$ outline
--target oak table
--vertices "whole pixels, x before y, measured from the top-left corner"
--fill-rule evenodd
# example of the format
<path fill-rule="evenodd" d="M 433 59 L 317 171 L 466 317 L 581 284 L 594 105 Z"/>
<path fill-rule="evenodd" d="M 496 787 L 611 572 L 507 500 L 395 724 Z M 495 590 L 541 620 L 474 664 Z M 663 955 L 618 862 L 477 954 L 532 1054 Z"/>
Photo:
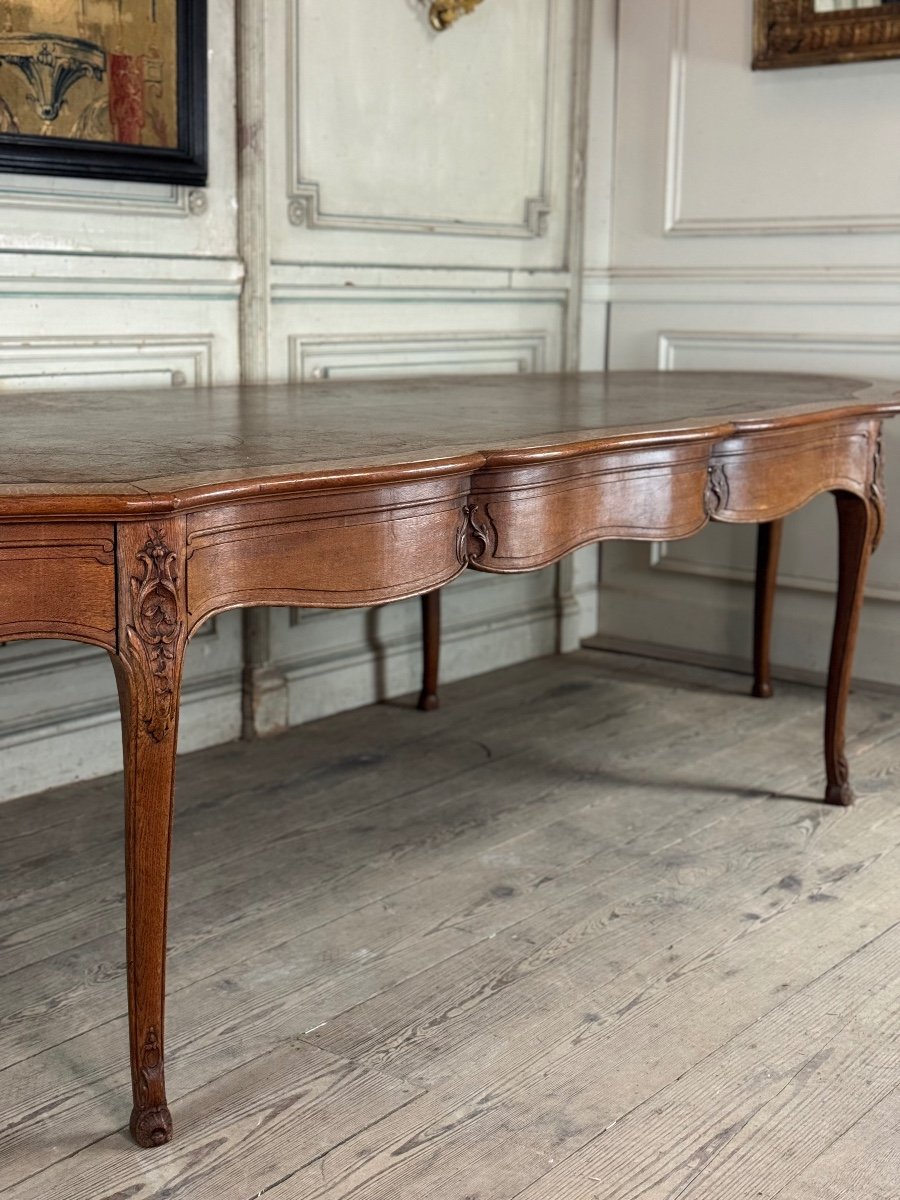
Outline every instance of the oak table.
<path fill-rule="evenodd" d="M 162 1144 L 172 1136 L 163 1067 L 166 914 L 180 682 L 186 643 L 206 619 L 226 609 L 247 605 L 366 606 L 434 591 L 468 567 L 498 573 L 537 570 L 587 543 L 616 538 L 669 540 L 691 536 L 712 520 L 771 526 L 824 490 L 836 495 L 839 527 L 839 584 L 826 699 L 825 741 L 826 801 L 852 803 L 844 746 L 844 720 L 866 569 L 883 524 L 881 419 L 900 410 L 900 399 L 889 384 L 815 376 L 685 372 L 401 380 L 369 383 L 4 396 L 0 477 L 0 640 L 54 636 L 105 647 L 112 659 L 119 688 L 124 748 L 128 1005 L 133 1095 L 132 1134 L 141 1147 Z M 774 587 L 774 570 L 762 571 L 762 595 Z"/>

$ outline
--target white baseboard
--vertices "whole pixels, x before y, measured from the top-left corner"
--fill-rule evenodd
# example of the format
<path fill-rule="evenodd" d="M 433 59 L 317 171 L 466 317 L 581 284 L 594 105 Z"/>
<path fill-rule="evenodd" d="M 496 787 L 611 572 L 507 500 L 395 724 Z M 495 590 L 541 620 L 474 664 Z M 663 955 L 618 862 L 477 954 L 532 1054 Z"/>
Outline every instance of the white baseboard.
<path fill-rule="evenodd" d="M 122 749 L 119 714 L 116 702 L 99 700 L 81 704 L 72 704 L 34 718 L 25 718 L 0 726 L 0 759 L 4 767 L 0 779 L 0 802 L 78 780 L 92 778 L 122 770 Z M 240 734 L 240 677 L 233 670 L 184 686 L 179 727 L 179 753 L 189 752 L 235 738 Z"/>
<path fill-rule="evenodd" d="M 609 570 L 601 593 L 598 637 L 589 639 L 591 645 L 632 650 L 642 654 L 667 653 L 687 662 L 749 669 L 752 646 L 752 585 L 738 581 L 684 575 L 660 577 L 652 572 L 625 569 Z M 823 682 L 828 662 L 835 603 L 831 594 L 785 587 L 776 592 L 773 620 L 772 657 L 773 671 L 781 678 L 814 683 Z M 896 603 L 869 596 L 864 603 L 854 661 L 854 679 L 861 684 L 891 689 L 898 685 L 897 648 L 900 643 L 900 614 Z"/>
<path fill-rule="evenodd" d="M 354 643 L 342 649 L 329 648 L 324 654 L 280 663 L 289 683 L 289 723 L 298 724 L 337 712 L 417 691 L 421 685 L 422 655 L 420 635 L 417 630 L 378 638 L 378 649 L 369 644 Z M 441 642 L 441 682 L 447 682 L 480 674 L 520 661 L 553 653 L 557 646 L 559 613 L 556 601 L 546 601 L 526 609 L 495 613 L 478 621 L 444 621 Z"/>
<path fill-rule="evenodd" d="M 7 664 L 0 679 L 8 702 L 0 707 L 0 801 L 122 769 L 119 717 L 106 656 L 84 648 L 45 645 L 37 655 L 24 654 Z M 288 680 L 289 724 L 297 724 L 419 690 L 422 671 L 421 629 L 416 601 L 380 610 L 365 610 L 352 614 L 315 612 L 301 615 L 296 629 L 283 612 L 275 664 Z M 552 572 L 511 580 L 468 578 L 453 586 L 444 606 L 440 679 L 444 683 L 577 646 L 581 637 L 596 630 L 596 551 L 581 552 L 558 598 Z M 180 754 L 238 738 L 241 725 L 241 678 L 237 662 L 219 668 L 237 632 L 222 618 L 217 635 L 209 637 L 204 660 L 196 643 L 189 664 L 196 677 L 183 685 L 179 737 Z"/>

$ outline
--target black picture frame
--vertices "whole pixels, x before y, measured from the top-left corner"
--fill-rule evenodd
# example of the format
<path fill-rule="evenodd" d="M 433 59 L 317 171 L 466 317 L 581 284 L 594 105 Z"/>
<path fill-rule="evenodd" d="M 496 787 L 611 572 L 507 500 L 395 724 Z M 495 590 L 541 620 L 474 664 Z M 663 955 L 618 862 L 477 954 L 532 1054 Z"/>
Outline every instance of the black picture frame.
<path fill-rule="evenodd" d="M 208 160 L 207 120 L 207 0 L 177 0 L 177 64 L 178 146 L 173 148 L 158 148 L 14 134 L 0 134 L 0 171 L 97 179 L 113 179 L 203 186 L 207 183 Z"/>

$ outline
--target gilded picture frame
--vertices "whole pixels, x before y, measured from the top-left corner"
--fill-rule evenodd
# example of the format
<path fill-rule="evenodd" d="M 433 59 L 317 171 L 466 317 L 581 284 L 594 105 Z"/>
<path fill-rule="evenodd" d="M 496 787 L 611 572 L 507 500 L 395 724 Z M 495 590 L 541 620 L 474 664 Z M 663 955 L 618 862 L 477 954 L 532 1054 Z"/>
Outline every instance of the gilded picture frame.
<path fill-rule="evenodd" d="M 900 57 L 900 0 L 894 0 L 835 11 L 816 11 L 815 0 L 754 0 L 754 49 L 752 65 L 754 69 L 785 68 Z"/>
<path fill-rule="evenodd" d="M 0 0 L 0 167 L 1 171 L 181 184 L 203 187 L 207 177 L 207 13 L 205 0 Z"/>

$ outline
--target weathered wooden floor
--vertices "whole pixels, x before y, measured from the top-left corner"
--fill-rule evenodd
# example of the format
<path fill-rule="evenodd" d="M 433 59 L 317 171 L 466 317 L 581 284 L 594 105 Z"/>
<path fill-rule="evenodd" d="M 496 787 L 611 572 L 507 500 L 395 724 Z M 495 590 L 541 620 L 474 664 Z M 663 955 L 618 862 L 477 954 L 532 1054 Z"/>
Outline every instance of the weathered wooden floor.
<path fill-rule="evenodd" d="M 512 668 L 447 688 L 439 714 L 392 704 L 340 715 L 261 744 L 223 746 L 181 761 L 170 918 L 168 1072 L 177 1141 L 157 1151 L 139 1151 L 129 1142 L 119 779 L 79 785 L 0 807 L 0 1194 L 13 1200 L 311 1200 L 315 1197 L 391 1200 L 898 1200 L 900 1183 L 900 725 L 896 701 L 858 692 L 851 705 L 852 769 L 862 800 L 851 812 L 820 807 L 820 693 L 786 685 L 772 702 L 750 700 L 745 677 L 589 652 Z"/>

